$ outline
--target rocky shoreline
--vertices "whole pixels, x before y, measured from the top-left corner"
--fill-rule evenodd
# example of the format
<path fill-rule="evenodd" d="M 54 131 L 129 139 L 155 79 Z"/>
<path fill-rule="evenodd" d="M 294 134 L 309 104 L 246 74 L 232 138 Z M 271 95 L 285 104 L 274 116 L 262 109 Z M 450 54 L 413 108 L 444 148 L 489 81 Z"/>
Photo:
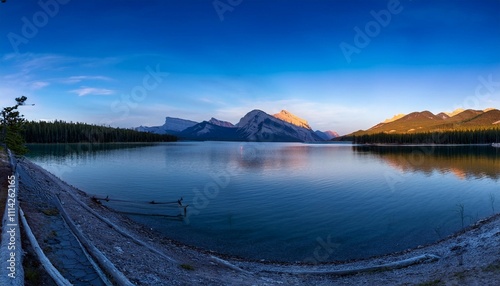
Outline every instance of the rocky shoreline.
<path fill-rule="evenodd" d="M 21 192 L 32 192 L 34 186 L 41 193 L 37 198 L 49 200 L 49 198 L 58 197 L 65 211 L 91 243 L 105 255 L 110 262 L 134 284 L 139 285 L 420 285 L 495 285 L 500 279 L 500 216 L 497 215 L 477 223 L 469 228 L 431 245 L 375 258 L 344 263 L 332 263 L 313 265 L 291 264 L 248 261 L 220 255 L 180 244 L 167 238 L 154 230 L 138 224 L 123 215 L 116 213 L 93 200 L 83 192 L 67 184 L 25 158 L 17 163 L 25 171 L 20 179 L 21 183 Z M 34 218 L 47 208 L 42 202 L 34 203 L 26 196 L 20 204 L 30 218 Z M 40 222 L 31 224 L 35 233 L 50 233 L 50 225 Z M 403 267 L 385 267 L 427 255 L 430 259 L 424 259 Z"/>

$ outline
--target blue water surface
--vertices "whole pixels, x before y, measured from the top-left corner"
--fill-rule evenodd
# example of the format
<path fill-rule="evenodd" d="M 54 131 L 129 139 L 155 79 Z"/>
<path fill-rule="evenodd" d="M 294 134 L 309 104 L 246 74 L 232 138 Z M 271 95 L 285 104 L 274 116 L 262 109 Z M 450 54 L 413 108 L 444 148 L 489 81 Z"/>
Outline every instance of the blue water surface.
<path fill-rule="evenodd" d="M 125 201 L 111 201 L 106 204 L 115 210 L 130 213 L 164 215 L 158 216 L 129 214 L 133 219 L 159 231 L 173 239 L 210 250 L 251 259 L 320 262 L 361 258 L 402 250 L 435 241 L 500 210 L 500 160 L 498 148 L 487 146 L 357 146 L 341 144 L 261 143 L 235 142 L 177 142 L 153 144 L 106 144 L 30 145 L 30 159 L 71 184 L 92 195 Z M 189 205 L 186 213 L 174 203 L 182 196 L 184 205 Z M 147 204 L 151 202 L 173 202 L 173 204 Z"/>

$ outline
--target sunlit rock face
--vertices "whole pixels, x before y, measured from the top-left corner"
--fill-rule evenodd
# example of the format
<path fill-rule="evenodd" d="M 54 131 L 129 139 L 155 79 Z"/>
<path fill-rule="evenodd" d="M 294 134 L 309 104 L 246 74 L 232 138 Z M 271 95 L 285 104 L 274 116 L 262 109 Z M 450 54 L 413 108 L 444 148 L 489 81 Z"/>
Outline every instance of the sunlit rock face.
<path fill-rule="evenodd" d="M 285 110 L 280 111 L 282 112 L 273 115 L 274 117 L 289 123 L 303 128 L 310 129 L 312 129 L 311 128 L 306 120 L 299 117 Z"/>

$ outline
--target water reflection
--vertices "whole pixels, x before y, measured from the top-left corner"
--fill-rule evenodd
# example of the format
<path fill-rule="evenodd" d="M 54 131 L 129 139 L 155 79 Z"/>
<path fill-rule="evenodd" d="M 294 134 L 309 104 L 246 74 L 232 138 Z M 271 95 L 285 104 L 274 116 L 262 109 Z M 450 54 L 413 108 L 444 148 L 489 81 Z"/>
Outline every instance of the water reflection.
<path fill-rule="evenodd" d="M 327 153 L 331 154 L 335 148 L 320 148 L 322 147 L 298 143 L 293 145 L 286 146 L 278 145 L 273 147 L 273 143 L 266 144 L 262 143 L 257 144 L 253 143 L 239 145 L 238 155 L 235 160 L 242 169 L 259 169 L 263 171 L 268 170 L 302 170 L 308 167 L 311 163 L 312 158 L 316 156 L 320 153 Z"/>
<path fill-rule="evenodd" d="M 150 143 L 146 144 L 140 143 L 113 143 L 109 144 L 83 143 L 76 143 L 72 144 L 27 144 L 29 151 L 27 158 L 36 159 L 38 163 L 45 164 L 49 171 L 57 174 L 61 177 L 64 174 L 73 172 L 75 167 L 81 165 L 97 160 L 102 155 L 114 150 L 123 150 L 135 148 L 141 148 L 155 145 Z"/>
<path fill-rule="evenodd" d="M 108 143 L 104 144 L 94 143 L 76 143 L 72 144 L 27 144 L 29 151 L 29 157 L 50 157 L 54 159 L 58 157 L 64 157 L 71 156 L 82 157 L 95 156 L 97 153 L 121 149 L 141 148 L 144 147 L 153 146 L 156 144 L 138 143 Z"/>
<path fill-rule="evenodd" d="M 384 163 L 399 171 L 405 172 L 420 172 L 429 175 L 434 172 L 438 172 L 444 174 L 450 173 L 462 180 L 474 178 L 476 179 L 487 178 L 498 180 L 500 177 L 500 149 L 489 146 L 366 146 L 353 146 L 353 151 L 358 154 L 367 155 L 372 155 L 382 159 Z"/>
<path fill-rule="evenodd" d="M 127 201 L 113 203 L 112 208 L 119 211 L 151 215 L 133 215 L 134 219 L 164 233 L 171 238 L 204 248 L 254 259 L 297 261 L 311 256 L 317 245 L 318 237 L 326 239 L 331 234 L 331 242 L 343 243 L 327 260 L 340 260 L 358 258 L 401 250 L 434 241 L 460 229 L 462 224 L 457 211 L 457 205 L 464 205 L 466 223 L 485 217 L 500 209 L 499 190 L 499 149 L 488 147 L 375 147 L 325 144 L 225 142 L 177 142 L 156 144 L 151 147 L 135 148 L 146 145 L 119 146 L 133 149 L 114 150 L 109 152 L 90 151 L 96 158 L 76 160 L 68 157 L 55 157 L 57 148 L 66 152 L 66 146 L 50 145 L 31 159 L 69 183 L 91 194 Z M 170 202 L 184 196 L 188 215 L 196 210 L 200 213 L 190 217 L 189 223 L 179 223 L 179 215 L 185 215 L 177 206 L 167 209 L 163 205 L 138 203 L 143 202 Z M 405 171 L 404 182 L 398 192 L 389 192 L 386 172 Z M 220 187 L 218 192 L 208 196 L 204 188 L 215 184 Z M 497 179 L 469 180 L 459 181 L 454 176 L 465 179 L 475 177 Z M 67 169 L 54 161 L 66 158 Z M 44 159 L 42 152 L 47 152 L 52 159 Z M 77 156 L 85 158 L 85 154 L 73 152 Z"/>
<path fill-rule="evenodd" d="M 275 169 L 302 169 L 307 163 L 309 154 L 311 153 L 311 147 L 306 145 L 295 145 L 283 147 L 284 146 L 276 146 L 276 148 L 272 148 L 272 143 L 268 144 L 258 143 L 260 144 L 252 143 L 239 145 L 239 149 L 238 156 L 236 157 L 239 167 L 246 169 L 277 170 Z"/>

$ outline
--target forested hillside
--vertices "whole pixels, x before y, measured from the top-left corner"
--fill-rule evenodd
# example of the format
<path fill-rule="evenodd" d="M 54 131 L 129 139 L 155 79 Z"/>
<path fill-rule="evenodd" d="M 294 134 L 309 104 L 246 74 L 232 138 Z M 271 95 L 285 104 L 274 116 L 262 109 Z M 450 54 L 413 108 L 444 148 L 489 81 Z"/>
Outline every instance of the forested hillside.
<path fill-rule="evenodd" d="M 355 136 L 376 134 L 379 133 L 400 134 L 423 133 L 431 132 L 464 131 L 474 130 L 493 129 L 500 128 L 500 110 L 496 109 L 480 110 L 475 110 L 467 109 L 450 117 L 444 113 L 440 113 L 436 115 L 428 111 L 416 112 L 411 113 L 393 121 L 380 123 L 367 130 L 360 130 L 350 134 Z"/>
<path fill-rule="evenodd" d="M 468 129 L 451 131 L 435 132 L 409 133 L 402 134 L 386 133 L 367 134 L 356 136 L 345 136 L 342 140 L 348 140 L 358 144 L 374 144 L 378 143 L 395 144 L 490 144 L 496 142 L 500 142 L 500 128 L 492 128 L 488 129 Z"/>
<path fill-rule="evenodd" d="M 484 110 L 458 110 L 453 113 L 448 113 L 442 112 L 436 115 L 428 111 L 416 112 L 405 115 L 401 115 L 393 120 L 387 120 L 378 124 L 367 130 L 360 130 L 335 140 L 350 141 L 361 144 L 473 144 L 491 144 L 500 140 L 500 110 L 491 108 Z"/>
<path fill-rule="evenodd" d="M 24 128 L 24 134 L 27 143 L 76 143 L 87 142 L 91 143 L 130 142 L 161 142 L 176 141 L 177 137 L 170 135 L 162 135 L 136 131 L 129 129 L 116 128 L 94 125 L 83 123 L 77 123 L 60 121 L 48 122 L 41 121 L 41 122 L 30 121 L 25 123 Z"/>

